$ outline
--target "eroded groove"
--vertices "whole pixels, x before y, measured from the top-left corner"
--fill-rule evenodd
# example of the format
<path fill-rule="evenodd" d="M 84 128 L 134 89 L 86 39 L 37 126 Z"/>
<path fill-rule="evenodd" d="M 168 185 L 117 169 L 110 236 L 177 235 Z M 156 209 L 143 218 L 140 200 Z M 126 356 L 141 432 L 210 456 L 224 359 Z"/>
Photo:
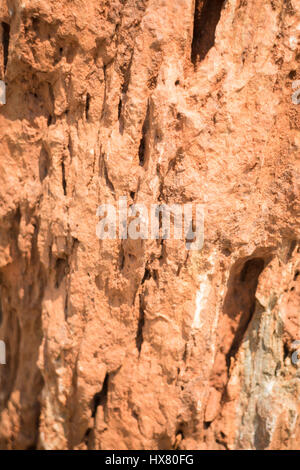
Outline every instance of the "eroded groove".
<path fill-rule="evenodd" d="M 290 260 L 297 245 L 297 240 L 291 240 L 290 242 L 288 251 L 286 257 L 286 262 L 288 262 Z"/>
<path fill-rule="evenodd" d="M 68 303 L 69 299 L 68 292 L 67 292 L 65 297 L 64 310 L 64 317 L 67 322 L 68 316 Z"/>
<path fill-rule="evenodd" d="M 194 24 L 191 59 L 194 65 L 203 60 L 209 51 L 214 46 L 215 40 L 215 31 L 221 15 L 221 11 L 225 0 L 196 0 L 195 5 Z"/>
<path fill-rule="evenodd" d="M 120 98 L 118 106 L 118 119 L 120 119 L 122 111 L 122 99 Z"/>
<path fill-rule="evenodd" d="M 147 134 L 149 129 L 150 115 L 150 107 L 148 102 L 146 116 L 143 124 L 142 131 L 142 137 L 140 143 L 139 150 L 138 155 L 139 153 L 139 165 L 142 166 L 145 164 L 147 155 Z"/>
<path fill-rule="evenodd" d="M 145 281 L 150 279 L 151 277 L 151 273 L 148 267 L 147 269 L 146 267 L 143 278 L 141 282 L 141 284 L 144 284 Z"/>
<path fill-rule="evenodd" d="M 271 438 L 269 429 L 267 427 L 266 422 L 258 413 L 255 417 L 255 430 L 254 441 L 255 449 L 258 450 L 263 450 L 267 448 L 270 443 Z"/>
<path fill-rule="evenodd" d="M 140 166 L 144 166 L 145 158 L 145 136 L 143 131 L 143 136 L 140 142 L 139 151 L 139 162 Z"/>
<path fill-rule="evenodd" d="M 120 271 L 122 271 L 124 267 L 125 263 L 125 255 L 124 248 L 121 242 L 119 257 L 119 261 Z"/>
<path fill-rule="evenodd" d="M 122 113 L 123 107 L 123 102 L 122 98 L 120 98 L 118 106 L 118 112 L 119 128 L 120 134 L 123 135 L 124 129 L 124 124 L 123 111 Z"/>
<path fill-rule="evenodd" d="M 101 391 L 95 394 L 93 400 L 92 415 L 93 419 L 96 415 L 97 409 L 101 405 L 105 411 L 107 404 L 108 387 L 109 383 L 109 374 L 107 373 L 105 377 Z"/>
<path fill-rule="evenodd" d="M 123 66 L 123 70 L 121 70 L 121 72 L 123 76 L 123 81 L 121 89 L 122 93 L 122 94 L 126 95 L 127 91 L 128 91 L 130 79 L 130 75 L 133 57 L 133 52 L 128 63 Z"/>
<path fill-rule="evenodd" d="M 90 105 L 91 97 L 89 93 L 88 94 L 87 92 L 86 98 L 85 113 L 86 119 L 88 122 L 89 116 Z"/>
<path fill-rule="evenodd" d="M 114 187 L 108 175 L 107 167 L 106 166 L 105 161 L 104 164 L 104 175 L 106 183 L 110 190 L 114 193 L 115 191 Z"/>
<path fill-rule="evenodd" d="M 9 398 L 13 391 L 20 361 L 21 329 L 16 309 L 10 309 L 5 314 L 6 319 L 4 327 L 4 332 L 7 334 L 3 336 L 6 346 L 6 364 L 10 366 L 4 370 L 3 367 L 0 371 L 0 379 L 2 384 L 5 384 L 5 387 L 2 387 L 2 395 L 0 399 L 0 409 L 3 410 L 7 405 Z M 9 336 L 6 332 L 10 332 Z"/>
<path fill-rule="evenodd" d="M 121 67 L 120 71 L 123 77 L 123 82 L 121 88 L 121 96 L 119 100 L 118 108 L 118 112 L 119 126 L 121 135 L 123 134 L 124 130 L 124 117 L 123 113 L 124 107 L 126 100 L 126 95 L 128 91 L 130 79 L 130 74 L 132 63 L 133 55 L 132 53 L 129 62 L 124 64 L 123 67 Z"/>
<path fill-rule="evenodd" d="M 51 160 L 49 154 L 45 148 L 43 145 L 39 157 L 39 174 L 40 182 L 42 182 L 47 176 L 48 175 L 51 164 Z"/>
<path fill-rule="evenodd" d="M 145 316 L 144 309 L 142 305 L 142 301 L 140 296 L 140 301 L 139 316 L 137 333 L 136 338 L 136 346 L 140 355 L 142 345 L 143 341 L 143 331 L 145 320 Z"/>
<path fill-rule="evenodd" d="M 55 269 L 55 287 L 58 289 L 62 281 L 65 276 L 68 265 L 68 263 L 66 259 L 64 258 L 59 258 L 56 260 Z"/>
<path fill-rule="evenodd" d="M 64 161 L 63 159 L 61 163 L 62 173 L 62 184 L 63 190 L 65 197 L 67 194 L 67 187 L 65 171 L 65 166 Z"/>
<path fill-rule="evenodd" d="M 255 296 L 259 277 L 265 266 L 265 261 L 261 258 L 254 258 L 246 261 L 240 273 L 239 278 L 236 282 L 233 290 L 234 296 L 231 300 L 235 305 L 237 312 L 240 312 L 240 316 L 230 348 L 226 356 L 226 363 L 229 370 L 231 358 L 235 356 L 239 348 L 255 310 L 256 301 Z"/>
<path fill-rule="evenodd" d="M 3 53 L 4 69 L 4 73 L 6 70 L 8 61 L 9 47 L 10 29 L 10 25 L 4 22 L 1 23 L 2 27 L 2 39 Z"/>

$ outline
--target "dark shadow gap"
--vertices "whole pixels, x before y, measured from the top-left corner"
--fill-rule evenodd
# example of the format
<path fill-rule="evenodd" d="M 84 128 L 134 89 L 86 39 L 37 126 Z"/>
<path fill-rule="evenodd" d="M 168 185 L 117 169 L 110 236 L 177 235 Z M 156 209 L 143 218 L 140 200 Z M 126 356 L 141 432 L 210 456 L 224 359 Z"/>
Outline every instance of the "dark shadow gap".
<path fill-rule="evenodd" d="M 125 263 L 125 255 L 123 245 L 121 244 L 119 256 L 119 262 L 120 270 L 122 271 L 124 267 Z"/>
<path fill-rule="evenodd" d="M 4 73 L 6 70 L 8 61 L 9 47 L 10 29 L 10 25 L 4 22 L 1 23 L 2 29 L 2 42 L 3 48 L 4 68 Z"/>
<path fill-rule="evenodd" d="M 104 164 L 104 175 L 106 183 L 109 188 L 112 192 L 115 192 L 114 187 L 108 175 L 107 167 L 106 166 L 105 161 Z"/>
<path fill-rule="evenodd" d="M 145 281 L 150 279 L 151 277 L 151 273 L 149 269 L 147 268 L 146 267 L 143 278 L 141 282 L 141 284 L 144 284 Z"/>
<path fill-rule="evenodd" d="M 48 152 L 47 151 L 43 145 L 39 157 L 39 174 L 40 182 L 42 182 L 47 176 L 49 172 L 49 170 L 51 166 L 51 159 Z"/>
<path fill-rule="evenodd" d="M 120 119 L 122 111 L 122 99 L 120 98 L 118 106 L 118 119 Z"/>
<path fill-rule="evenodd" d="M 140 143 L 139 150 L 138 155 L 139 153 L 139 164 L 140 166 L 144 166 L 146 160 L 147 134 L 149 129 L 150 115 L 150 106 L 148 102 L 146 116 L 143 124 L 142 131 L 142 137 Z"/>
<path fill-rule="evenodd" d="M 196 0 L 195 4 L 194 25 L 192 45 L 191 59 L 194 65 L 203 60 L 209 51 L 215 44 L 215 31 L 221 15 L 221 11 L 225 0 Z"/>
<path fill-rule="evenodd" d="M 234 291 L 235 295 L 231 300 L 235 305 L 236 311 L 241 312 L 240 318 L 237 327 L 231 346 L 226 356 L 226 362 L 228 371 L 230 367 L 231 357 L 235 357 L 239 348 L 255 311 L 256 301 L 255 295 L 258 284 L 259 277 L 265 266 L 265 261 L 261 258 L 254 258 L 246 261 L 240 273 L 238 281 L 236 283 Z"/>
<path fill-rule="evenodd" d="M 89 93 L 88 92 L 86 98 L 86 102 L 85 111 L 86 119 L 88 122 L 89 116 L 90 105 L 91 97 Z"/>
<path fill-rule="evenodd" d="M 138 350 L 139 354 L 140 354 L 143 341 L 143 331 L 145 320 L 145 316 L 144 309 L 143 309 L 141 300 L 140 298 L 140 303 L 139 316 L 137 333 L 136 338 L 136 346 Z"/>
<path fill-rule="evenodd" d="M 67 194 L 67 187 L 65 173 L 65 165 L 63 159 L 61 164 L 62 170 L 62 182 L 63 190 L 65 197 Z"/>
<path fill-rule="evenodd" d="M 105 377 L 101 391 L 95 394 L 93 399 L 92 414 L 93 419 L 96 415 L 97 410 L 98 406 L 102 406 L 104 410 L 105 409 L 107 405 L 108 386 L 109 384 L 109 374 L 107 373 Z"/>
<path fill-rule="evenodd" d="M 55 269 L 55 287 L 58 289 L 62 281 L 65 276 L 66 272 L 66 267 L 67 269 L 68 264 L 67 260 L 64 258 L 59 258 L 56 260 Z"/>

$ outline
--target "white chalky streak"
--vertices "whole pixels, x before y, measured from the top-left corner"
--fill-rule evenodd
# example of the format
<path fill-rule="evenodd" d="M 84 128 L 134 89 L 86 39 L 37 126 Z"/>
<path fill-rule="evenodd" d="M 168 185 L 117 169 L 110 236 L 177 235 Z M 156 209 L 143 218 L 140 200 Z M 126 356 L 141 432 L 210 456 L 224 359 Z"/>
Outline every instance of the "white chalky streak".
<path fill-rule="evenodd" d="M 295 36 L 291 36 L 289 39 L 290 46 L 292 50 L 295 50 L 297 48 L 297 44 L 298 42 L 296 37 Z"/>
<path fill-rule="evenodd" d="M 204 277 L 200 286 L 199 290 L 197 291 L 196 298 L 196 308 L 193 321 L 192 328 L 193 329 L 200 329 L 202 325 L 201 317 L 201 313 L 205 307 L 206 302 L 207 298 L 207 288 L 208 290 L 207 281 L 207 276 L 204 276 Z"/>
<path fill-rule="evenodd" d="M 0 80 L 0 105 L 5 105 L 6 103 L 6 85 L 4 81 Z"/>

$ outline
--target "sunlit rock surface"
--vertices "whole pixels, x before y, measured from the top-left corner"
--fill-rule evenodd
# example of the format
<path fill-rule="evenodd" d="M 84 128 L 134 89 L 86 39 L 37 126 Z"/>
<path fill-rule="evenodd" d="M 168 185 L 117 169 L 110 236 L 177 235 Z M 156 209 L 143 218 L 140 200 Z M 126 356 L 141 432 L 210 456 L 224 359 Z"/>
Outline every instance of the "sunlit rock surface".
<path fill-rule="evenodd" d="M 300 8 L 300 0 L 175 0 L 72 0 L 0 0 L 0 78 L 6 87 L 6 105 L 0 91 L 0 339 L 6 343 L 6 365 L 0 365 L 0 449 L 300 449 L 300 364 L 295 363 L 295 341 L 300 340 L 299 155 L 300 140 L 298 103 Z M 205 207 L 205 239 L 202 251 L 187 251 L 184 240 L 99 240 L 96 235 L 98 205 L 115 203 L 124 195 L 130 203 L 201 204 Z"/>

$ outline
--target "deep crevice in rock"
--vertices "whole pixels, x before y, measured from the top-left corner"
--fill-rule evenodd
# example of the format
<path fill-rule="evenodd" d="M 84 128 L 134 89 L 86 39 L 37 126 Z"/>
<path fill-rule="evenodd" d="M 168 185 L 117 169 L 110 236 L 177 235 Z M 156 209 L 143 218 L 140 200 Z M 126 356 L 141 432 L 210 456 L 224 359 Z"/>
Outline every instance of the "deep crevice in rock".
<path fill-rule="evenodd" d="M 142 131 L 142 137 L 140 143 L 139 150 L 138 155 L 139 153 L 139 164 L 140 166 L 144 166 L 146 161 L 147 155 L 147 135 L 149 127 L 150 115 L 150 107 L 148 102 L 146 116 L 143 124 Z"/>
<path fill-rule="evenodd" d="M 140 166 L 144 166 L 145 158 L 145 139 L 144 130 L 143 132 L 143 136 L 140 142 L 139 151 L 139 162 Z"/>
<path fill-rule="evenodd" d="M 118 119 L 120 119 L 122 111 L 122 100 L 120 97 L 118 107 Z"/>
<path fill-rule="evenodd" d="M 207 430 L 210 426 L 212 422 L 213 421 L 204 421 L 203 426 L 204 424 L 204 429 Z"/>
<path fill-rule="evenodd" d="M 68 303 L 69 299 L 68 297 L 68 293 L 66 293 L 64 307 L 64 317 L 67 322 L 68 316 Z"/>
<path fill-rule="evenodd" d="M 62 184 L 63 190 L 65 197 L 67 194 L 67 187 L 65 171 L 65 166 L 64 161 L 63 159 L 61 163 L 62 173 Z"/>
<path fill-rule="evenodd" d="M 108 175 L 107 167 L 106 166 L 105 161 L 104 164 L 104 175 L 106 183 L 110 190 L 114 193 L 115 191 L 114 187 Z"/>
<path fill-rule="evenodd" d="M 86 119 L 88 122 L 89 116 L 90 105 L 91 97 L 89 93 L 88 94 L 87 92 L 86 98 L 85 113 Z"/>
<path fill-rule="evenodd" d="M 105 411 L 107 404 L 108 387 L 109 383 L 109 374 L 107 373 L 105 377 L 101 391 L 95 394 L 93 400 L 92 415 L 93 419 L 96 415 L 97 409 L 101 405 Z"/>
<path fill-rule="evenodd" d="M 1 23 L 2 27 L 2 40 L 3 52 L 4 68 L 4 72 L 6 71 L 8 60 L 9 49 L 10 29 L 10 25 L 4 22 Z"/>
<path fill-rule="evenodd" d="M 144 309 L 142 305 L 142 301 L 140 297 L 139 319 L 138 322 L 138 326 L 136 338 L 136 346 L 138 350 L 139 354 L 140 354 L 143 341 L 143 331 L 145 320 L 145 316 Z"/>
<path fill-rule="evenodd" d="M 124 268 L 125 264 L 125 254 L 123 245 L 121 243 L 119 257 L 119 262 L 120 270 L 121 272 Z"/>
<path fill-rule="evenodd" d="M 66 271 L 68 264 L 67 260 L 64 258 L 59 258 L 56 260 L 55 269 L 55 287 L 58 288 L 59 288 L 60 285 L 64 277 L 65 277 Z"/>
<path fill-rule="evenodd" d="M 121 70 L 123 77 L 123 81 L 122 85 L 121 90 L 124 95 L 126 95 L 127 92 L 129 87 L 130 77 L 130 73 L 132 64 L 133 56 L 133 52 L 128 63 L 123 66 L 123 70 Z"/>
<path fill-rule="evenodd" d="M 258 413 L 255 417 L 254 424 L 255 422 L 255 427 L 254 442 L 255 450 L 263 450 L 267 448 L 270 442 L 270 432 L 267 425 L 266 420 L 261 417 Z"/>
<path fill-rule="evenodd" d="M 225 0 L 196 0 L 195 5 L 194 24 L 191 59 L 194 65 L 205 58 L 210 49 L 214 46 L 215 40 L 215 31 L 221 15 L 221 11 Z"/>
<path fill-rule="evenodd" d="M 265 262 L 263 258 L 258 257 L 256 258 L 250 259 L 245 262 L 240 272 L 238 280 L 236 280 L 233 288 L 231 301 L 235 308 L 236 312 L 240 313 L 240 316 L 229 351 L 226 355 L 226 363 L 229 370 L 231 358 L 235 356 L 239 348 L 246 331 L 254 313 L 256 304 L 255 295 L 258 283 L 259 276 L 265 267 Z"/>
<path fill-rule="evenodd" d="M 39 174 L 40 182 L 42 182 L 47 176 L 48 175 L 51 164 L 51 160 L 48 152 L 45 148 L 43 145 L 39 157 Z"/>
<path fill-rule="evenodd" d="M 141 284 L 144 284 L 145 281 L 150 279 L 151 277 L 151 273 L 149 269 L 150 268 L 145 268 L 145 270 L 144 275 L 142 279 Z"/>

